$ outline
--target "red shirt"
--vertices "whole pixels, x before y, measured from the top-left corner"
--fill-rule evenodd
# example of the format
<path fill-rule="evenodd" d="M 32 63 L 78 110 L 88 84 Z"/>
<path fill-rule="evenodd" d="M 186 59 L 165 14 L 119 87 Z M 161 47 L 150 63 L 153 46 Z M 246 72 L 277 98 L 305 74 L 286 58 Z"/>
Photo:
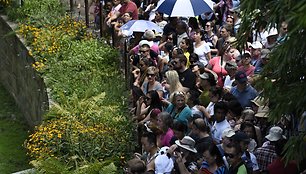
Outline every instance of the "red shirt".
<path fill-rule="evenodd" d="M 120 14 L 122 15 L 127 12 L 132 12 L 132 18 L 133 20 L 137 20 L 138 18 L 138 11 L 137 7 L 135 3 L 131 1 L 130 1 L 126 3 L 125 4 L 124 2 L 119 10 Z"/>
<path fill-rule="evenodd" d="M 285 168 L 285 163 L 283 161 L 279 156 L 278 158 L 274 160 L 271 164 L 268 165 L 268 168 L 269 174 L 294 174 L 298 172 L 297 164 L 295 162 L 291 161 L 288 163 L 286 167 Z"/>

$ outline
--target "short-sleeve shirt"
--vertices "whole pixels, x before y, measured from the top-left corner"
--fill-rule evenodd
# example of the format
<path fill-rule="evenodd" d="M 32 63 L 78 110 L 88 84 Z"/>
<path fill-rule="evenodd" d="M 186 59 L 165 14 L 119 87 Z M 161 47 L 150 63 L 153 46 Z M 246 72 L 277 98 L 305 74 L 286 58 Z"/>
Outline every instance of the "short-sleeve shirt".
<path fill-rule="evenodd" d="M 221 66 L 221 58 L 222 57 L 218 56 L 213 58 L 209 61 L 210 66 L 211 64 L 212 70 L 213 71 L 218 75 L 218 85 L 221 87 L 223 87 L 223 76 L 224 78 L 227 74 L 227 72 L 224 67 Z M 223 61 L 225 61 L 224 59 Z"/>
<path fill-rule="evenodd" d="M 205 67 L 208 63 L 208 59 L 207 61 L 206 54 L 210 52 L 211 52 L 210 48 L 208 43 L 204 42 L 202 45 L 196 48 L 194 43 L 194 53 L 196 53 L 198 55 L 199 59 L 200 62 L 204 64 Z"/>
<path fill-rule="evenodd" d="M 161 140 L 161 144 L 162 146 L 166 146 L 170 147 L 170 142 L 172 138 L 174 135 L 174 133 L 172 129 L 170 127 L 167 132 L 163 135 L 161 135 L 160 140 Z"/>
<path fill-rule="evenodd" d="M 155 82 L 158 84 L 154 85 L 154 86 L 152 90 L 159 91 L 163 91 L 163 89 L 162 85 L 158 82 Z M 143 93 L 146 94 L 150 91 L 146 90 L 148 89 L 148 82 L 147 81 L 143 83 Z"/>
<path fill-rule="evenodd" d="M 196 81 L 196 76 L 189 67 L 188 70 L 187 68 L 184 72 L 180 73 L 182 72 L 178 72 L 179 78 L 180 81 L 183 87 L 186 87 L 190 89 L 191 90 L 195 89 Z"/>
<path fill-rule="evenodd" d="M 137 20 L 138 18 L 138 11 L 137 7 L 135 3 L 131 1 L 130 1 L 127 3 L 122 4 L 121 9 L 120 7 L 119 11 L 122 16 L 124 13 L 131 12 L 132 14 L 132 18 L 133 20 Z"/>
<path fill-rule="evenodd" d="M 241 91 L 238 90 L 236 86 L 232 88 L 231 89 L 231 94 L 233 94 L 237 99 L 243 108 L 248 107 L 252 106 L 251 105 L 251 100 L 252 100 L 256 97 L 258 96 L 258 92 L 250 85 L 248 85 L 245 90 Z"/>
<path fill-rule="evenodd" d="M 170 113 L 170 114 L 175 121 L 179 121 L 185 124 L 186 126 L 188 123 L 188 118 L 190 118 L 192 114 L 191 109 L 186 105 L 184 109 L 181 112 L 177 113 L 175 111 L 175 106 L 172 104 L 171 104 L 167 107 L 166 112 Z"/>

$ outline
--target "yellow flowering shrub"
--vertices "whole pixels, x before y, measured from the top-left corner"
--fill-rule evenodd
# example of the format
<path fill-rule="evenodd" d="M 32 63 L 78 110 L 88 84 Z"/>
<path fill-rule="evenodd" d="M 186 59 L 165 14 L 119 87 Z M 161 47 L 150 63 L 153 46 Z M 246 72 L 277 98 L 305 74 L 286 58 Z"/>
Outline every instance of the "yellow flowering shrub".
<path fill-rule="evenodd" d="M 59 52 L 61 48 L 67 46 L 67 42 L 63 41 L 77 39 L 88 40 L 92 38 L 92 35 L 86 32 L 86 24 L 82 21 L 76 21 L 72 19 L 69 15 L 67 15 L 60 19 L 59 23 L 55 26 L 51 25 L 46 25 L 42 27 L 37 27 L 32 24 L 20 24 L 17 33 L 22 37 L 26 39 L 26 42 L 30 48 L 29 55 L 34 57 L 35 61 L 32 65 L 37 70 L 41 70 L 45 65 L 46 61 L 50 58 L 54 57 L 55 54 Z"/>

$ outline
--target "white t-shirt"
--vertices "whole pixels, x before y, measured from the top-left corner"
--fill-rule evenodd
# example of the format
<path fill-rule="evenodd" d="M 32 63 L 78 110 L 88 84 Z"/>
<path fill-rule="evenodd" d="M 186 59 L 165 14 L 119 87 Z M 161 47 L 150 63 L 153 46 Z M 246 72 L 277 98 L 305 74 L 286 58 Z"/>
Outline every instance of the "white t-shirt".
<path fill-rule="evenodd" d="M 210 114 L 208 115 L 213 116 L 214 114 L 214 107 L 215 103 L 211 102 L 210 102 L 206 108 L 206 111 Z"/>
<path fill-rule="evenodd" d="M 211 50 L 208 43 L 204 42 L 203 43 L 203 44 L 197 48 L 195 46 L 195 42 L 194 45 L 194 53 L 196 53 L 198 55 L 199 59 L 200 62 L 204 64 L 205 67 L 208 63 L 208 60 L 206 56 L 207 53 L 211 52 Z"/>
<path fill-rule="evenodd" d="M 224 88 L 228 89 L 229 91 L 232 87 L 232 83 L 236 80 L 234 78 L 231 80 L 229 75 L 228 74 L 225 78 L 224 84 Z"/>
<path fill-rule="evenodd" d="M 226 119 L 224 119 L 224 120 L 218 123 L 216 121 L 212 127 L 211 131 L 212 135 L 212 138 L 219 144 L 221 141 L 222 137 L 222 133 L 226 128 L 230 128 L 230 125 Z"/>

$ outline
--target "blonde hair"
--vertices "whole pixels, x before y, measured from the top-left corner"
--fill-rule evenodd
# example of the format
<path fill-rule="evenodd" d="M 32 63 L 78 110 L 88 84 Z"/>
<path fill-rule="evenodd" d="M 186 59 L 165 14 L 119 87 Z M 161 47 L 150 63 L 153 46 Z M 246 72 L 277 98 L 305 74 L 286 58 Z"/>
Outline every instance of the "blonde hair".
<path fill-rule="evenodd" d="M 170 85 L 170 89 L 169 89 L 170 94 L 174 93 L 175 91 L 179 91 L 178 90 L 183 88 L 182 84 L 180 83 L 178 73 L 174 70 L 170 70 L 165 73 L 167 80 L 168 84 Z"/>

